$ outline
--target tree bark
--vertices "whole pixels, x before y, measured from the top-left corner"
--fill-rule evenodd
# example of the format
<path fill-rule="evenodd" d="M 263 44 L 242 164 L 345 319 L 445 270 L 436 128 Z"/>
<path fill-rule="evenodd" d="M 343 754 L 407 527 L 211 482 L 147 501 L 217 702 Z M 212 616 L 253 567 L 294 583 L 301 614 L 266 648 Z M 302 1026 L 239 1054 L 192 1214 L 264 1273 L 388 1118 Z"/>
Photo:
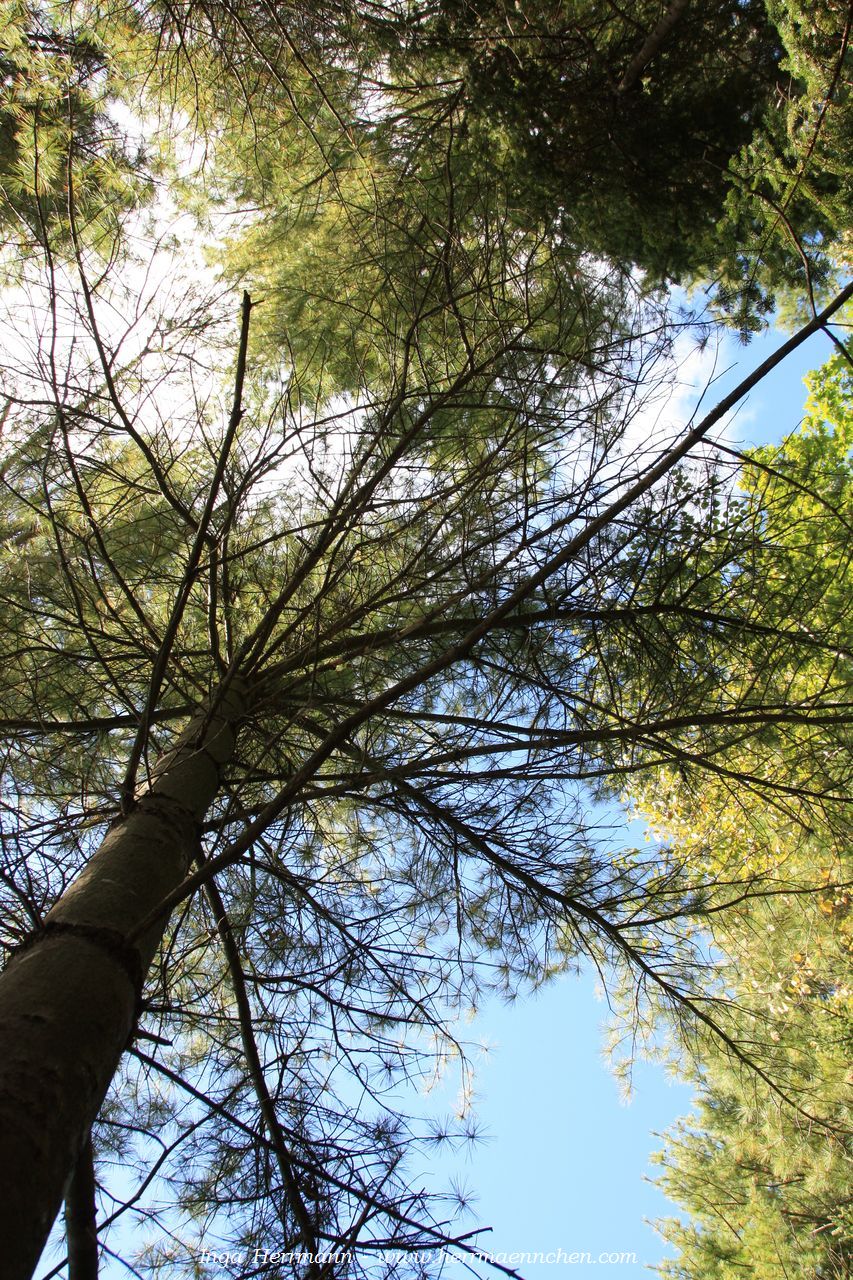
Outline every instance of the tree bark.
<path fill-rule="evenodd" d="M 69 1180 L 65 1200 L 65 1222 L 68 1264 L 68 1280 L 98 1280 L 98 1251 L 96 1189 L 93 1146 L 90 1134 L 84 1143 L 81 1153 Z"/>
<path fill-rule="evenodd" d="M 184 878 L 198 843 L 198 825 L 218 790 L 222 768 L 233 754 L 236 726 L 243 709 L 242 695 L 233 686 L 213 707 L 196 714 L 174 748 L 156 765 L 152 781 L 131 812 L 111 830 L 93 857 L 46 917 L 45 926 L 16 952 L 0 979 L 0 1244 L 4 1280 L 30 1280 L 137 1017 L 143 980 L 159 944 L 168 917 L 163 917 L 131 944 L 125 939 Z"/>
<path fill-rule="evenodd" d="M 622 76 L 618 86 L 619 92 L 626 92 L 634 86 L 648 64 L 654 59 L 668 35 L 680 19 L 690 0 L 673 0 L 648 36 Z"/>

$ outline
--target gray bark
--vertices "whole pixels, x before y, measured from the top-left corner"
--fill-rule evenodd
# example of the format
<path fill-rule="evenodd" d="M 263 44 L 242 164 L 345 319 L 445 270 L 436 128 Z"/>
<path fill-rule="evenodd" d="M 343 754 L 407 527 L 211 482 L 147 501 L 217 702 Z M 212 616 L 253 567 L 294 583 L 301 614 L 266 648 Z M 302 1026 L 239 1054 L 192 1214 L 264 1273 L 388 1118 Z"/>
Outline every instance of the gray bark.
<path fill-rule="evenodd" d="M 198 842 L 198 825 L 218 790 L 222 766 L 231 758 L 243 700 L 232 688 L 211 716 L 200 713 L 190 724 L 173 751 L 157 765 L 153 781 L 128 816 L 111 830 L 97 852 L 47 916 L 44 928 L 14 955 L 0 979 L 0 1240 L 3 1280 L 30 1280 L 72 1175 L 136 1020 L 142 984 L 167 922 L 164 917 L 131 944 L 125 939 L 185 877 Z"/>

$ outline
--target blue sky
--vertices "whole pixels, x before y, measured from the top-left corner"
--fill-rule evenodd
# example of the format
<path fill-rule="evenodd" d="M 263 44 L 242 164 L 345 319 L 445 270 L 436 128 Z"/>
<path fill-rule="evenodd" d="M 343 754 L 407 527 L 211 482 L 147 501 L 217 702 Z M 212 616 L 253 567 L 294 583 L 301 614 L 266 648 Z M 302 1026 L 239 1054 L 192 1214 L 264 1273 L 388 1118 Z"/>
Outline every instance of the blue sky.
<path fill-rule="evenodd" d="M 490 1253 L 589 1252 L 595 1259 L 603 1252 L 636 1253 L 636 1262 L 610 1266 L 614 1280 L 648 1276 L 647 1265 L 663 1257 L 663 1243 L 646 1220 L 670 1213 L 673 1207 L 646 1181 L 650 1152 L 660 1145 L 651 1135 L 690 1108 L 692 1089 L 668 1079 L 662 1067 L 641 1062 L 635 1067 L 631 1100 L 627 1102 L 603 1055 L 602 1027 L 608 1008 L 597 996 L 594 978 L 565 976 L 513 1007 L 491 1005 L 476 1023 L 494 1046 L 487 1058 L 476 1062 L 477 1112 L 489 1137 L 480 1145 L 443 1164 L 474 1194 L 472 1218 L 493 1229 L 480 1238 L 480 1246 Z M 587 1264 L 570 1264 L 564 1270 L 573 1277 L 591 1270 Z M 542 1274 L 542 1266 L 520 1266 L 523 1274 Z"/>

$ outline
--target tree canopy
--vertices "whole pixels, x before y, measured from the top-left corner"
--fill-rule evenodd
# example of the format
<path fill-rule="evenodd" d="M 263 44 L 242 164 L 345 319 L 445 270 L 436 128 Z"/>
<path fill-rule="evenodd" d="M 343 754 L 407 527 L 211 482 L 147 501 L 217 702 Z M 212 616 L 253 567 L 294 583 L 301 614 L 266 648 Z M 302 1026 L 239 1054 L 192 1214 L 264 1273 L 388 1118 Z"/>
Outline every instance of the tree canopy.
<path fill-rule="evenodd" d="M 521 181 L 559 61 L 483 34 L 517 19 L 501 10 L 330 5 L 312 12 L 259 5 L 101 4 L 11 5 L 3 39 L 0 150 L 10 342 L 2 360 L 0 727 L 3 739 L 0 890 L 7 965 L 0 981 L 0 1218 L 10 1276 L 28 1277 L 63 1201 L 68 1280 L 89 1279 L 131 1215 L 158 1239 L 129 1263 L 142 1273 L 205 1274 L 201 1246 L 235 1253 L 235 1275 L 274 1239 L 288 1259 L 254 1264 L 260 1276 L 388 1273 L 449 1245 L 465 1258 L 476 1248 L 443 1201 L 419 1189 L 417 1163 L 438 1139 L 473 1135 L 467 1110 L 453 1134 L 408 1115 L 403 1088 L 463 1056 L 457 1016 L 492 990 L 508 995 L 589 960 L 623 991 L 636 1032 L 664 1021 L 696 1053 L 716 1054 L 823 1150 L 840 1123 L 834 1093 L 804 1098 L 801 1066 L 755 1040 L 749 997 L 725 999 L 708 924 L 737 958 L 745 927 L 781 900 L 764 854 L 739 857 L 728 820 L 712 853 L 689 842 L 615 851 L 596 831 L 596 800 L 660 787 L 710 807 L 752 806 L 782 843 L 819 842 L 824 877 L 798 871 L 784 891 L 820 905 L 845 891 L 835 846 L 849 803 L 845 520 L 848 373 L 842 328 L 849 286 L 827 303 L 844 169 L 838 78 L 823 86 L 819 136 L 835 157 L 826 227 L 790 200 L 796 241 L 819 240 L 827 271 L 807 264 L 809 318 L 771 360 L 697 422 L 658 424 L 680 330 L 707 339 L 709 321 L 676 314 L 657 285 L 673 274 L 726 272 L 720 217 L 745 147 L 758 147 L 777 89 L 804 102 L 781 17 L 756 5 L 710 5 L 693 27 L 681 9 L 640 4 L 631 18 L 593 3 L 522 14 L 578 49 L 546 160 Z M 839 348 L 809 429 L 782 450 L 737 459 L 713 438 L 728 408 L 815 331 L 831 331 Z M 746 326 L 772 288 L 797 284 L 748 220 Z M 617 144 L 604 146 L 621 94 L 638 99 Z M 583 167 L 568 163 L 581 125 L 591 140 Z M 553 192 L 571 178 L 584 198 L 558 208 Z M 710 102 L 697 141 L 689 88 Z M 511 96 L 498 87 L 517 56 L 525 73 Z M 696 239 L 672 258 L 685 216 Z"/>

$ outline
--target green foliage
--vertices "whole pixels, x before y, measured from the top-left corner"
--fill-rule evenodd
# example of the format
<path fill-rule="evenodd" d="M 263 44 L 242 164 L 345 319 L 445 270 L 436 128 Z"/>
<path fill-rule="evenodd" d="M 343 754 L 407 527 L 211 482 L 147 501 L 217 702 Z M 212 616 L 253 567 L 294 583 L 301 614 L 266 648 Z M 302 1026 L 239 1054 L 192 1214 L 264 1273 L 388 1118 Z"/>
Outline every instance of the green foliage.
<path fill-rule="evenodd" d="M 109 825 L 119 823 L 182 726 L 234 676 L 249 690 L 235 756 L 198 835 L 215 891 L 182 899 L 146 992 L 144 1029 L 100 1120 L 96 1144 L 139 1170 L 143 1211 L 177 1239 L 150 1267 L 173 1270 L 204 1222 L 248 1249 L 269 1238 L 306 1239 L 305 1213 L 321 1238 L 360 1245 L 355 1274 L 386 1247 L 433 1248 L 452 1239 L 405 1177 L 404 1153 L 432 1140 L 399 1113 L 397 1089 L 458 1053 L 453 1018 L 489 989 L 513 996 L 584 957 L 619 970 L 636 1010 L 664 1007 L 696 1032 L 715 970 L 701 925 L 718 918 L 720 945 L 765 907 L 737 911 L 737 894 L 769 874 L 813 809 L 811 840 L 833 895 L 849 718 L 841 702 L 846 554 L 837 526 L 850 478 L 839 414 L 850 380 L 839 361 L 816 383 L 813 419 L 799 441 L 754 457 L 755 474 L 735 496 L 717 471 L 652 470 L 632 453 L 632 419 L 664 368 L 674 328 L 647 284 L 714 264 L 716 225 L 742 143 L 752 143 L 779 83 L 781 49 L 760 5 L 716 2 L 676 22 L 646 58 L 660 5 L 426 9 L 417 12 L 332 3 L 312 13 L 260 3 L 103 6 L 6 6 L 0 151 L 7 223 L 26 227 L 34 352 L 7 355 L 0 511 L 0 730 L 4 736 L 2 874 L 4 945 L 15 947 L 60 898 Z M 212 235 L 211 300 L 189 285 L 192 268 L 124 252 L 149 226 L 127 218 L 156 168 L 160 129 L 166 135 L 168 196 Z M 685 847 L 614 856 L 587 821 L 590 792 L 654 777 L 660 813 Z M 841 966 L 841 946 L 810 947 L 808 925 L 784 916 L 791 961 L 756 953 L 756 983 L 829 1003 L 826 969 Z M 230 410 L 233 318 L 221 302 L 235 277 L 253 292 L 247 373 Z M 786 1088 L 832 1051 L 770 1042 L 768 1060 Z M 148 1193 L 149 1149 L 160 1140 L 170 1208 Z M 717 1030 L 752 1042 L 747 1001 L 719 1014 Z M 287 1140 L 294 1197 L 261 1100 L 266 1087 Z M 150 142 L 133 158 L 114 124 L 118 111 Z M 500 27 L 523 19 L 540 43 L 527 52 Z M 72 240 L 76 261 L 69 275 L 59 260 Z M 254 1036 L 263 1079 L 247 1063 Z"/>
<path fill-rule="evenodd" d="M 717 306 L 746 333 L 757 326 L 760 317 L 777 301 L 783 318 L 794 325 L 835 288 L 850 266 L 849 220 L 853 194 L 853 157 L 850 112 L 850 8 L 840 0 L 801 5 L 795 0 L 769 0 L 768 14 L 777 27 L 786 51 L 783 65 L 791 84 L 767 113 L 764 124 L 731 165 L 732 186 L 718 231 L 721 254 L 704 259 L 703 270 L 718 280 Z"/>
<path fill-rule="evenodd" d="M 733 995 L 754 1008 L 753 1040 L 774 1080 L 781 1081 L 803 1109 L 801 1116 L 779 1102 L 767 1085 L 710 1040 L 702 1044 L 698 1109 L 668 1134 L 659 1186 L 688 1212 L 690 1219 L 661 1223 L 664 1235 L 681 1250 L 676 1261 L 662 1265 L 660 1273 L 675 1280 L 721 1280 L 736 1276 L 770 1280 L 781 1274 L 800 1280 L 848 1277 L 853 1256 L 853 1222 L 849 1194 L 850 1130 L 849 1065 L 853 1041 L 853 947 L 849 890 L 830 887 L 849 877 L 819 842 L 795 833 L 775 846 L 778 872 L 791 888 L 816 886 L 812 896 L 787 895 L 751 903 L 746 911 L 731 914 L 714 937 L 727 956 L 722 978 Z"/>
<path fill-rule="evenodd" d="M 372 149 L 352 155 L 321 182 L 312 183 L 308 198 L 287 199 L 302 176 L 289 155 L 280 153 L 265 199 L 263 215 L 228 246 L 227 267 L 264 297 L 255 340 L 269 351 L 285 351 L 288 362 L 300 369 L 306 394 L 310 379 L 316 395 L 409 386 L 402 412 L 416 418 L 424 395 L 434 397 L 463 377 L 479 394 L 478 407 L 463 419 L 453 403 L 449 418 L 436 415 L 432 425 L 436 446 L 448 427 L 456 439 L 467 421 L 472 437 L 481 429 L 489 435 L 501 416 L 505 398 L 492 389 L 483 404 L 482 389 L 493 382 L 490 370 L 495 360 L 507 368 L 507 376 L 519 381 L 531 367 L 526 351 L 553 351 L 563 373 L 573 361 L 580 372 L 589 351 L 597 344 L 616 340 L 631 302 L 630 289 L 618 277 L 608 282 L 579 263 L 575 251 L 538 227 L 525 228 L 500 197 L 471 172 L 469 151 L 453 146 L 452 135 L 443 130 L 433 145 L 423 144 L 417 175 L 402 174 Z"/>
<path fill-rule="evenodd" d="M 184 118 L 211 158 L 189 198 L 195 207 L 237 200 L 253 211 L 251 234 L 236 261 L 266 260 L 287 227 L 290 246 L 320 206 L 334 204 L 318 252 L 365 245 L 366 224 L 380 210 L 373 236 L 411 239 L 418 224 L 399 207 L 431 209 L 436 251 L 458 231 L 446 212 L 448 178 L 458 196 L 461 246 L 478 241 L 484 210 L 466 233 L 461 224 L 490 191 L 490 217 L 545 234 L 568 262 L 592 253 L 628 270 L 639 264 L 651 286 L 672 280 L 713 282 L 717 308 L 747 335 L 780 297 L 792 319 L 812 296 L 819 303 L 844 267 L 850 188 L 847 9 L 840 0 L 825 0 L 801 13 L 795 3 L 721 0 L 692 9 L 639 2 L 619 10 L 594 0 L 561 4 L 448 3 L 412 13 L 385 7 L 331 4 L 282 17 L 264 2 L 234 6 L 130 5 L 121 10 L 62 0 L 29 11 L 21 0 L 4 0 L 4 105 L 0 111 L 0 169 L 5 196 L 4 222 L 43 242 L 48 224 L 65 225 L 70 157 L 81 223 L 93 241 L 115 242 L 121 212 L 144 196 L 157 154 L 129 146 L 116 122 L 115 103 L 121 101 L 148 126 L 159 116 L 169 131 Z M 331 333 L 323 355 L 330 360 L 338 345 Z M 349 331 L 361 332 L 355 313 Z"/>
<path fill-rule="evenodd" d="M 781 48 L 761 4 L 717 0 L 677 14 L 658 44 L 642 53 L 662 17 L 660 5 L 640 3 L 621 8 L 595 2 L 560 4 L 531 2 L 509 6 L 498 3 L 446 3 L 434 23 L 417 32 L 415 43 L 448 51 L 464 79 L 470 130 L 484 137 L 483 158 L 497 140 L 497 164 L 508 170 L 516 199 L 558 218 L 564 235 L 588 251 L 644 267 L 655 280 L 678 279 L 708 257 L 727 190 L 729 163 L 750 139 L 780 83 Z"/>
<path fill-rule="evenodd" d="M 507 186 L 510 201 L 534 216 L 554 220 L 568 242 L 623 265 L 640 265 L 652 285 L 673 280 L 713 285 L 716 309 L 747 336 L 778 303 L 792 320 L 828 295 L 849 257 L 848 230 L 851 190 L 848 6 L 839 0 L 804 6 L 780 0 L 743 4 L 720 0 L 700 6 L 636 4 L 621 8 L 589 1 L 567 4 L 448 3 L 414 18 L 388 50 L 400 83 L 449 80 L 478 171 Z"/>
<path fill-rule="evenodd" d="M 70 212 L 74 215 L 78 240 L 96 246 L 105 259 L 115 250 L 124 214 L 150 194 L 143 149 L 131 144 L 113 109 L 126 89 L 136 54 L 123 15 L 101 13 L 97 5 L 54 3 L 31 5 L 22 0 L 4 0 L 0 9 L 0 224 L 20 255 L 35 247 L 66 248 L 72 235 Z"/>

